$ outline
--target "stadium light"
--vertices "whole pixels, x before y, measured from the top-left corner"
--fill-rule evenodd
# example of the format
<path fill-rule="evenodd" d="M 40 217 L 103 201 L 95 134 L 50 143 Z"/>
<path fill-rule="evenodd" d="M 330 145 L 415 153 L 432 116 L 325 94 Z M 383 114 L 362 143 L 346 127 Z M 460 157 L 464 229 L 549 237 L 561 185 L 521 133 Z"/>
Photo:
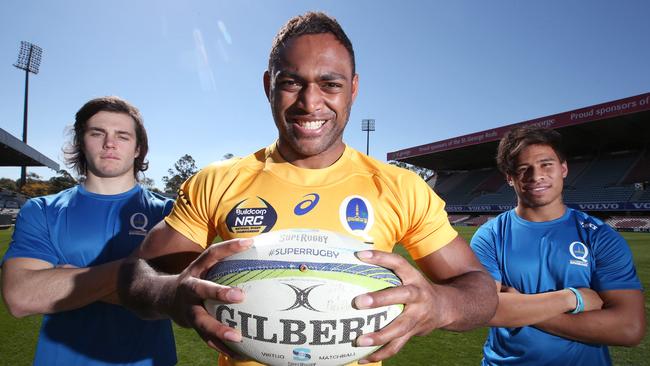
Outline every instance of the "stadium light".
<path fill-rule="evenodd" d="M 362 122 L 362 131 L 366 131 L 367 133 L 367 145 L 366 154 L 369 155 L 369 137 L 370 131 L 375 131 L 375 120 L 373 119 L 363 119 Z"/>
<path fill-rule="evenodd" d="M 38 74 L 42 55 L 42 49 L 38 46 L 26 41 L 21 41 L 21 44 L 17 62 L 12 66 L 25 71 L 25 90 L 24 103 L 23 126 L 23 136 L 22 140 L 26 145 L 27 141 L 27 131 L 28 107 L 29 73 Z M 21 169 L 20 187 L 23 187 L 26 182 L 26 166 L 22 164 Z"/>

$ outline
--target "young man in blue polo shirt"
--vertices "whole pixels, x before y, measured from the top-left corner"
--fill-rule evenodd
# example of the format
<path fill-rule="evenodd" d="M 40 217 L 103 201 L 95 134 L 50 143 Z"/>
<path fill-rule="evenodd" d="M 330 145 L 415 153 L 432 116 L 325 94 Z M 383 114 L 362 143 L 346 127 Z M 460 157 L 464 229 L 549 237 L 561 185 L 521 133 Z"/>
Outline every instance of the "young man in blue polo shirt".
<path fill-rule="evenodd" d="M 640 342 L 645 332 L 644 299 L 629 248 L 621 236 L 601 220 L 565 206 L 562 199 L 563 181 L 568 171 L 566 158 L 561 148 L 561 136 L 556 131 L 530 127 L 519 127 L 508 132 L 500 142 L 497 155 L 497 165 L 515 191 L 518 199 L 516 208 L 502 214 L 482 226 L 473 237 L 471 246 L 479 259 L 496 281 L 499 303 L 496 314 L 489 323 L 492 327 L 484 347 L 483 365 L 612 365 L 607 345 L 635 346 Z"/>
<path fill-rule="evenodd" d="M 146 132 L 139 111 L 129 103 L 117 97 L 104 97 L 88 101 L 76 114 L 72 141 L 66 152 L 69 165 L 86 178 L 83 183 L 54 195 L 31 199 L 22 208 L 17 218 L 14 235 L 2 264 L 2 294 L 11 314 L 20 317 L 36 314 L 45 314 L 40 332 L 34 361 L 34 365 L 140 365 L 173 365 L 177 362 L 170 320 L 145 321 L 121 306 L 115 292 L 118 269 L 123 259 L 139 246 L 148 231 L 170 211 L 173 202 L 137 185 L 137 174 L 147 169 L 146 155 L 148 148 Z"/>

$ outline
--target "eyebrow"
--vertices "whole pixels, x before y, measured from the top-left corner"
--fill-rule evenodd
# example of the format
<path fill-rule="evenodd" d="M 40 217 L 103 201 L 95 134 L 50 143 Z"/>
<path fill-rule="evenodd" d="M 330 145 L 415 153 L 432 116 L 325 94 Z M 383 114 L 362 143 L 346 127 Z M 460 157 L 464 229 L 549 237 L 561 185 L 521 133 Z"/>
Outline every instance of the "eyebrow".
<path fill-rule="evenodd" d="M 88 127 L 87 131 L 96 131 L 100 132 L 107 133 L 107 130 L 99 127 Z M 123 130 L 117 130 L 116 133 L 122 135 L 134 136 L 133 135 L 133 133 Z"/>
<path fill-rule="evenodd" d="M 334 72 L 329 72 L 324 74 L 319 75 L 319 80 L 323 81 L 344 80 L 349 80 L 346 76 L 342 74 Z M 286 77 L 298 80 L 305 80 L 297 73 L 289 71 L 279 71 L 276 77 L 279 78 Z"/>

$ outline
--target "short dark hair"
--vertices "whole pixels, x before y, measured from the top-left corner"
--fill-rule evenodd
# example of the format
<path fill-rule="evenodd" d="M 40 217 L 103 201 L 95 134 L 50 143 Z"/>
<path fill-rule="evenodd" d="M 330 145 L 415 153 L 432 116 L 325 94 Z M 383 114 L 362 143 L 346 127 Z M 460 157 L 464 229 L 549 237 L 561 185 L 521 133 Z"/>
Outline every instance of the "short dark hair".
<path fill-rule="evenodd" d="M 143 124 L 143 120 L 138 109 L 127 101 L 117 96 L 108 96 L 93 99 L 84 104 L 76 114 L 70 143 L 63 149 L 65 157 L 66 164 L 77 172 L 78 175 L 85 175 L 87 171 L 87 162 L 85 154 L 83 150 L 84 144 L 84 135 L 86 131 L 88 120 L 97 113 L 103 111 L 128 114 L 133 120 L 136 136 L 136 146 L 140 151 L 134 162 L 134 169 L 133 173 L 136 178 L 138 173 L 148 170 L 148 163 L 145 159 L 148 149 L 148 140 L 146 131 Z"/>
<path fill-rule="evenodd" d="M 561 134 L 554 130 L 532 126 L 520 126 L 512 129 L 506 133 L 500 141 L 498 148 L 496 160 L 498 169 L 504 174 L 509 175 L 515 175 L 516 169 L 517 159 L 522 150 L 531 145 L 545 145 L 549 146 L 554 150 L 561 162 L 566 162 L 566 156 L 562 146 L 562 138 Z"/>
<path fill-rule="evenodd" d="M 274 38 L 269 58 L 268 71 L 272 73 L 274 67 L 278 62 L 280 57 L 280 53 L 290 39 L 301 35 L 331 33 L 344 46 L 348 52 L 352 63 L 352 75 L 356 73 L 354 50 L 351 42 L 336 19 L 322 12 L 308 12 L 302 15 L 296 16 L 287 21 L 278 32 Z"/>

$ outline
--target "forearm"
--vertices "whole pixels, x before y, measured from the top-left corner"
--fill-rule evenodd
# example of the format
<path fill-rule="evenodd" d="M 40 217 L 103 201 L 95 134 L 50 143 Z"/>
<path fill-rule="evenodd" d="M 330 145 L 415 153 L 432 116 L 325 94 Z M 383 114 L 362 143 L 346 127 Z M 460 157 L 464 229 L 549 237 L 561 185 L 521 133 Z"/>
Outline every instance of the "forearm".
<path fill-rule="evenodd" d="M 436 292 L 440 292 L 440 297 L 446 303 L 439 307 L 448 313 L 442 318 L 446 320 L 442 328 L 447 330 L 458 331 L 463 331 L 484 325 L 492 318 L 498 300 L 494 281 L 487 273 L 480 271 L 472 271 L 456 277 L 444 285 L 433 285 Z"/>
<path fill-rule="evenodd" d="M 167 275 L 159 273 L 149 265 L 146 260 L 134 257 L 126 258 L 119 270 L 117 292 L 121 304 L 135 312 L 141 317 L 145 319 L 155 319 L 166 318 L 169 314 L 169 310 L 175 294 L 176 288 L 174 284 L 175 280 L 178 275 Z"/>
<path fill-rule="evenodd" d="M 585 312 L 578 314 L 562 314 L 534 325 L 536 327 L 547 332 L 566 338 L 586 343 L 602 344 L 614 346 L 636 346 L 641 340 L 645 331 L 645 321 L 630 318 L 629 314 L 621 314 L 621 312 L 613 309 L 598 310 Z"/>
<path fill-rule="evenodd" d="M 551 292 L 536 294 L 525 294 L 506 292 L 498 293 L 499 301 L 496 313 L 492 319 L 488 322 L 488 325 L 499 327 L 520 327 L 535 324 L 565 313 L 574 309 L 576 305 L 575 296 L 570 290 L 560 290 Z"/>
<path fill-rule="evenodd" d="M 3 277 L 3 292 L 5 300 L 12 315 L 19 317 L 37 314 L 46 314 L 76 309 L 100 300 L 116 290 L 117 274 L 121 260 L 85 268 L 45 268 L 41 269 L 13 268 L 4 272 Z"/>

